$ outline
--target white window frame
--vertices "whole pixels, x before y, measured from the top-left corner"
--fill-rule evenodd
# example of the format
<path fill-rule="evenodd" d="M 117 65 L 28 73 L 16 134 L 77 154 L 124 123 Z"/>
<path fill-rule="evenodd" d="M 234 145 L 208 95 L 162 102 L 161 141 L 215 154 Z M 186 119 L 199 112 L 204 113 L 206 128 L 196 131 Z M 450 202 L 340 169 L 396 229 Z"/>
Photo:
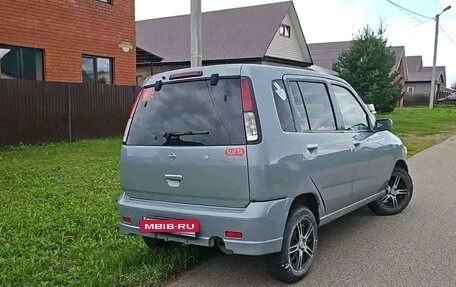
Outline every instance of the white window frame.
<path fill-rule="evenodd" d="M 407 87 L 407 88 L 406 92 L 409 93 L 414 93 L 415 89 L 415 87 Z"/>
<path fill-rule="evenodd" d="M 284 37 L 289 38 L 291 37 L 291 26 L 286 24 L 281 24 L 279 28 L 279 35 Z"/>

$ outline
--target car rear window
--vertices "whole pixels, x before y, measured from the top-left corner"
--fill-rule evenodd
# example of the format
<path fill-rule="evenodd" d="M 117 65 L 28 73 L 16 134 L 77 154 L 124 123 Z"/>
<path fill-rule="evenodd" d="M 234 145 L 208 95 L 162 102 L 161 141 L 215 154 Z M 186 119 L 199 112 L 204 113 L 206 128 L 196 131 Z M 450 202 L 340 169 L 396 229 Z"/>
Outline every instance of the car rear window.
<path fill-rule="evenodd" d="M 216 85 L 211 85 L 209 80 L 188 81 L 163 85 L 159 92 L 153 89 L 147 89 L 139 101 L 131 126 L 127 140 L 126 145 L 169 146 L 199 146 L 236 145 L 246 144 L 240 89 L 240 79 L 220 79 Z M 205 134 L 183 135 L 170 137 L 166 135 L 174 133 L 185 133 L 187 132 L 203 133 Z"/>

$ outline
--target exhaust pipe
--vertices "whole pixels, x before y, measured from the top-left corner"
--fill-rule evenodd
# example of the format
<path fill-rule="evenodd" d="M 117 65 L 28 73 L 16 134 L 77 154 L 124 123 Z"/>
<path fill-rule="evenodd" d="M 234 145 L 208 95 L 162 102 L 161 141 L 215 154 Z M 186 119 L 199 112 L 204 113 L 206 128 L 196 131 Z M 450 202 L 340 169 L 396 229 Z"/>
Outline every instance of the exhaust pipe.
<path fill-rule="evenodd" d="M 233 255 L 235 253 L 231 250 L 229 250 L 225 248 L 225 245 L 224 240 L 218 237 L 215 239 L 215 243 L 219 250 L 225 254 L 229 255 Z"/>

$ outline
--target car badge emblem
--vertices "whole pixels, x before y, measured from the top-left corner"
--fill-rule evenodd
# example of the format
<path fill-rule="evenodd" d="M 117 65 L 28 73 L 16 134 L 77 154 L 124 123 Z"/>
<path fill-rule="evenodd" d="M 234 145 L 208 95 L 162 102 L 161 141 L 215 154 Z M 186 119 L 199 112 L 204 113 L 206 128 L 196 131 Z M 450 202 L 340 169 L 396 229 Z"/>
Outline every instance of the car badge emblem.
<path fill-rule="evenodd" d="M 170 156 L 168 156 L 170 160 L 172 160 L 176 159 L 177 155 L 176 157 L 176 154 L 172 153 L 170 154 L 168 155 Z"/>

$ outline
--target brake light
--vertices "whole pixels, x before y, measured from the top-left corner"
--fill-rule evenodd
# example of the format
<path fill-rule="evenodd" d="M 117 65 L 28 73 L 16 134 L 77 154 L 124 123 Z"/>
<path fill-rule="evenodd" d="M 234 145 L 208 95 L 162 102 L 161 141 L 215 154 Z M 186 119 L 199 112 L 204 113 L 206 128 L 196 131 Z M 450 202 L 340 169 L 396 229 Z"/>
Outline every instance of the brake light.
<path fill-rule="evenodd" d="M 244 115 L 245 130 L 246 136 L 247 141 L 254 141 L 258 140 L 258 131 L 257 127 L 255 109 L 253 92 L 251 84 L 248 78 L 241 78 L 241 92 L 242 104 Z"/>
<path fill-rule="evenodd" d="M 145 90 L 141 89 L 140 90 L 132 107 L 129 118 L 127 122 L 126 127 L 124 133 L 123 139 L 123 143 L 126 143 L 129 131 L 131 126 L 132 120 L 133 117 L 136 111 L 138 104 L 142 97 L 143 91 Z"/>
<path fill-rule="evenodd" d="M 242 78 L 241 81 L 241 91 L 242 99 L 243 111 L 246 112 L 251 112 L 253 109 L 253 101 L 252 92 L 249 80 L 246 78 Z"/>
<path fill-rule="evenodd" d="M 174 74 L 170 75 L 169 79 L 171 80 L 185 78 L 194 77 L 198 77 L 203 75 L 203 72 L 201 71 L 195 71 L 191 72 L 186 72 Z"/>
<path fill-rule="evenodd" d="M 132 107 L 129 118 L 132 118 L 136 110 L 138 103 L 142 96 L 143 89 L 139 89 L 141 90 L 139 91 L 133 106 Z"/>

